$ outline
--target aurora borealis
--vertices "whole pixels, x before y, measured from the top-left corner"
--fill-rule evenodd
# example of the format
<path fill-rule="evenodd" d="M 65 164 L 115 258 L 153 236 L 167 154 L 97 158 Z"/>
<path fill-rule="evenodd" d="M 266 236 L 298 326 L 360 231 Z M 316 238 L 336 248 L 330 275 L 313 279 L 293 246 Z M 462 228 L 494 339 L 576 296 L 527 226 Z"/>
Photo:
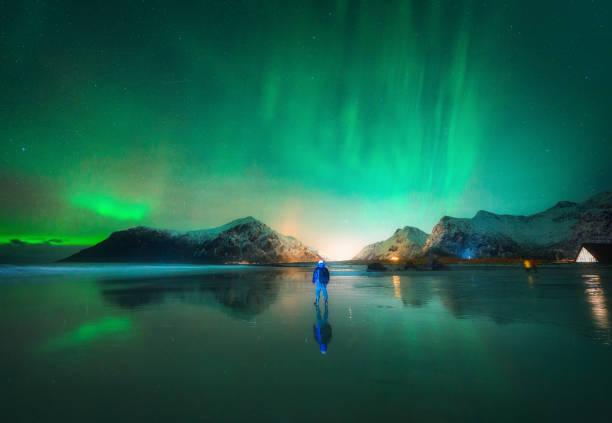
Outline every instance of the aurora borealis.
<path fill-rule="evenodd" d="M 138 225 L 187 230 L 216 226 L 250 214 L 285 234 L 292 235 L 334 258 L 349 258 L 368 243 L 388 237 L 395 228 L 410 225 L 428 232 L 443 215 L 471 216 L 480 208 L 500 213 L 529 214 L 551 206 L 560 200 L 580 201 L 612 186 L 612 130 L 609 122 L 612 108 L 612 4 L 608 2 L 512 1 L 239 1 L 165 2 L 140 0 L 92 2 L 20 1 L 2 5 L 0 43 L 2 62 L 0 125 L 0 242 L 19 241 L 62 245 L 95 243 L 113 231 Z"/>

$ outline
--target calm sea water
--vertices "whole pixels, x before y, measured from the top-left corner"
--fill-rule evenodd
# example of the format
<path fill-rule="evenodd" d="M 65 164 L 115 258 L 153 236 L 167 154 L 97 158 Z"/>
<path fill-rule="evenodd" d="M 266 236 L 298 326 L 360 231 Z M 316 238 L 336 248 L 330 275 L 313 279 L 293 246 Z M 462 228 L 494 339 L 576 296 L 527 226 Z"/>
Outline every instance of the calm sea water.
<path fill-rule="evenodd" d="M 528 275 L 519 267 L 459 267 L 447 272 L 423 272 L 371 275 L 356 267 L 332 267 L 329 308 L 314 309 L 310 268 L 151 266 L 78 266 L 0 267 L 0 420 L 7 422 L 119 422 L 258 421 L 281 422 L 332 421 L 496 421 L 610 421 L 612 382 L 612 267 L 542 267 L 537 275 Z"/>

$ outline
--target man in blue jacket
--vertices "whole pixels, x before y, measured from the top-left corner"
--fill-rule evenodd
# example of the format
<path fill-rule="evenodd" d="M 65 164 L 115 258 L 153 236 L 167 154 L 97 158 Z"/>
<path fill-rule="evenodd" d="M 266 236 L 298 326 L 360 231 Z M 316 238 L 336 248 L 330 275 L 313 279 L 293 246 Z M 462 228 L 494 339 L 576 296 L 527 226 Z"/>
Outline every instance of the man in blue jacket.
<path fill-rule="evenodd" d="M 325 304 L 327 307 L 328 300 L 328 296 L 326 288 L 330 278 L 329 271 L 325 266 L 325 264 L 321 259 L 313 273 L 313 284 L 315 284 L 316 290 L 316 299 L 314 305 L 318 307 L 320 295 L 322 291 L 325 300 Z"/>

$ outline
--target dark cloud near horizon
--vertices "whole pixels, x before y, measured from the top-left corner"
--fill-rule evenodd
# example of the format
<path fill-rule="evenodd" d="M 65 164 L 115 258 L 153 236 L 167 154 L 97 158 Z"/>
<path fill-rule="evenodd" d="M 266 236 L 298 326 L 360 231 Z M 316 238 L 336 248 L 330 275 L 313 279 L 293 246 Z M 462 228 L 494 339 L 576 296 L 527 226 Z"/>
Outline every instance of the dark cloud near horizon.
<path fill-rule="evenodd" d="M 86 247 L 82 245 L 61 245 L 62 240 L 58 239 L 51 239 L 38 243 L 31 243 L 23 241 L 19 239 L 13 239 L 9 242 L 0 244 L 0 264 L 31 264 L 52 263 L 67 257 Z"/>

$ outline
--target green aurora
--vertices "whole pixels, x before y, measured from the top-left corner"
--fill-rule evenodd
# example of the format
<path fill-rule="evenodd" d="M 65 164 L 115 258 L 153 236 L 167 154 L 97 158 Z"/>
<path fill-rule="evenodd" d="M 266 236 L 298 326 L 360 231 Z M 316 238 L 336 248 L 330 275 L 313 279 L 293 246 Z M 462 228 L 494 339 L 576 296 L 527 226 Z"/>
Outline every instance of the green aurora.
<path fill-rule="evenodd" d="M 105 238 L 110 232 L 136 225 L 199 230 L 250 214 L 334 258 L 349 258 L 367 243 L 389 237 L 395 228 L 410 224 L 428 232 L 443 215 L 470 216 L 480 209 L 503 213 L 530 214 L 551 206 L 559 200 L 580 201 L 612 186 L 612 132 L 609 119 L 612 100 L 612 2 L 503 1 L 205 1 L 198 4 L 141 0 L 93 2 L 22 1 L 2 5 L 0 44 L 2 59 L 0 134 L 2 141 L 0 176 L 0 242 L 20 241 L 87 245 Z"/>
<path fill-rule="evenodd" d="M 73 330 L 50 340 L 44 344 L 42 350 L 50 352 L 64 350 L 64 349 L 89 345 L 103 338 L 110 336 L 116 336 L 120 335 L 126 337 L 131 336 L 132 326 L 132 322 L 129 318 L 123 317 L 106 317 L 96 321 L 85 323 Z"/>

